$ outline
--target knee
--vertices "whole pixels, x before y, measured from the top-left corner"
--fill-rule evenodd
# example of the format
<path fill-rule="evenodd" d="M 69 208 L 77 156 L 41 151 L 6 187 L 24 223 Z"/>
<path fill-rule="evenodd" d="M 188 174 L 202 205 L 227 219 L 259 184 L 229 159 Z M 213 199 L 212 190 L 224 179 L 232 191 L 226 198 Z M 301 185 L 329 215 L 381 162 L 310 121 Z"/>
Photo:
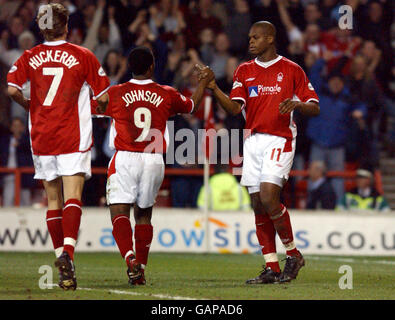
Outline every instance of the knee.
<path fill-rule="evenodd" d="M 262 214 L 266 211 L 265 210 L 259 198 L 257 199 L 252 199 L 251 205 L 253 210 L 255 214 Z"/>
<path fill-rule="evenodd" d="M 266 212 L 270 215 L 272 215 L 276 213 L 276 209 L 279 208 L 280 203 L 279 202 L 278 200 L 273 197 L 269 194 L 261 194 L 260 200 L 261 198 L 261 204 L 265 211 Z"/>
<path fill-rule="evenodd" d="M 136 224 L 149 224 L 151 223 L 152 211 L 152 207 L 145 209 L 138 208 L 135 212 L 134 216 Z"/>

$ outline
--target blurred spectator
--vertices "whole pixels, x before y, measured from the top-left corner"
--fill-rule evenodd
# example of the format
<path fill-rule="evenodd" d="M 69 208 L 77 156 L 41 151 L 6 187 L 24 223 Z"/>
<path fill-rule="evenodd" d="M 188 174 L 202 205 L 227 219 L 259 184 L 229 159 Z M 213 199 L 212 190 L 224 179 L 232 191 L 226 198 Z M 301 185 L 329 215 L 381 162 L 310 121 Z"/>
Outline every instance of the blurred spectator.
<path fill-rule="evenodd" d="M 240 185 L 238 181 L 234 175 L 228 172 L 228 165 L 216 165 L 216 172 L 209 180 L 209 190 L 208 209 L 215 211 L 246 211 L 251 210 L 251 202 L 250 197 L 246 188 Z M 201 210 L 205 208 L 206 191 L 204 186 L 202 186 L 198 194 L 197 205 Z"/>
<path fill-rule="evenodd" d="M 248 35 L 251 24 L 252 17 L 251 19 L 250 7 L 248 1 L 244 0 L 234 0 L 228 2 L 230 7 L 229 9 L 230 13 L 229 21 L 226 26 L 225 30 L 228 36 L 231 40 L 230 45 L 230 50 L 232 54 L 243 58 L 246 53 L 248 48 Z"/>
<path fill-rule="evenodd" d="M 122 56 L 119 52 L 113 49 L 109 50 L 103 60 L 103 68 L 110 80 L 111 85 L 116 85 L 120 83 L 120 79 L 122 78 L 125 73 L 127 69 L 127 62 L 126 58 Z"/>
<path fill-rule="evenodd" d="M 213 13 L 213 0 L 200 0 L 195 2 L 190 2 L 193 6 L 196 2 L 198 6 L 190 8 L 189 16 L 185 17 L 188 24 L 188 28 L 186 29 L 188 46 L 196 49 L 199 45 L 199 41 L 198 37 L 197 37 L 204 28 L 210 28 L 216 33 L 220 32 L 223 26 L 222 25 L 221 20 L 216 17 Z"/>
<path fill-rule="evenodd" d="M 371 171 L 366 169 L 357 169 L 357 174 L 356 181 L 357 187 L 349 192 L 346 192 L 339 202 L 337 208 L 339 210 L 370 210 L 379 212 L 390 211 L 390 208 L 385 198 L 377 192 L 373 185 L 373 175 Z"/>
<path fill-rule="evenodd" d="M 0 43 L 0 59 L 7 67 L 7 71 L 22 54 L 25 50 L 29 50 L 34 46 L 35 42 L 35 37 L 31 32 L 26 30 L 21 33 L 18 38 L 18 47 L 11 49 L 7 50 L 4 43 Z M 19 117 L 25 120 L 27 117 L 27 112 L 20 105 L 13 101 L 11 101 L 10 110 L 10 118 Z M 23 85 L 22 90 L 25 96 L 28 97 L 30 96 L 30 82 Z"/>
<path fill-rule="evenodd" d="M 172 44 L 172 48 L 168 55 L 168 58 L 166 66 L 164 70 L 163 79 L 163 83 L 168 85 L 172 85 L 177 71 L 180 67 L 182 62 L 188 58 L 187 54 L 185 36 L 184 34 L 177 34 Z"/>
<path fill-rule="evenodd" d="M 209 28 L 204 28 L 201 32 L 199 36 L 200 43 L 199 52 L 202 60 L 206 65 L 210 64 L 213 59 L 214 54 L 215 50 L 215 35 L 213 30 Z"/>
<path fill-rule="evenodd" d="M 304 19 L 307 25 L 308 24 L 315 24 L 319 25 L 321 29 L 326 30 L 327 30 L 331 27 L 331 23 L 327 21 L 329 20 L 322 17 L 324 16 L 320 10 L 318 3 L 316 3 L 312 1 L 307 4 L 304 9 Z"/>
<path fill-rule="evenodd" d="M 336 196 L 332 186 L 330 182 L 326 179 L 325 172 L 326 170 L 324 162 L 320 161 L 312 161 L 309 166 L 309 177 L 307 191 L 308 191 L 306 209 L 334 209 L 336 205 Z"/>
<path fill-rule="evenodd" d="M 375 80 L 375 78 L 368 68 L 367 59 L 361 55 L 356 55 L 352 61 L 349 74 L 347 81 L 354 102 L 361 101 L 366 103 L 367 107 L 367 113 L 366 122 L 369 138 L 364 140 L 364 144 L 367 148 L 364 156 L 366 165 L 373 166 L 375 169 L 379 164 L 379 142 L 380 126 L 383 114 L 385 111 L 387 102 L 386 101 L 382 91 Z"/>
<path fill-rule="evenodd" d="M 226 33 L 220 33 L 216 36 L 215 43 L 215 53 L 214 51 L 213 57 L 209 64 L 215 75 L 217 79 L 224 77 L 226 72 L 226 66 L 229 55 L 228 51 L 229 49 L 229 39 Z"/>
<path fill-rule="evenodd" d="M 99 29 L 97 38 L 96 45 L 93 51 L 96 56 L 101 63 L 104 61 L 104 56 L 111 50 L 116 50 L 120 52 L 123 51 L 120 31 L 118 26 L 115 20 L 115 11 L 114 7 L 108 7 L 108 24 L 102 24 Z"/>
<path fill-rule="evenodd" d="M 352 119 L 362 121 L 366 111 L 366 107 L 363 103 L 353 104 L 350 98 L 349 89 L 345 86 L 343 78 L 337 74 L 331 74 L 328 78 L 327 87 L 322 77 L 321 73 L 325 65 L 325 60 L 319 58 L 309 71 L 309 78 L 315 90 L 320 98 L 320 112 L 319 116 L 308 119 L 307 134 L 312 142 L 310 154 L 310 161 L 323 161 L 329 170 L 344 171 L 345 155 L 345 144 L 348 133 L 348 127 Z M 344 186 L 343 179 L 336 178 L 331 181 L 338 199 L 343 195 Z"/>
<path fill-rule="evenodd" d="M 0 166 L 11 168 L 24 167 L 32 167 L 33 163 L 31 154 L 30 139 L 24 123 L 24 120 L 20 118 L 13 118 L 10 128 L 10 132 L 0 136 Z M 14 206 L 15 196 L 15 174 L 5 174 L 3 177 L 3 206 Z M 31 189 L 34 185 L 33 175 L 27 174 L 23 174 L 21 180 L 21 187 L 20 202 L 21 206 L 27 206 L 31 205 Z"/>
<path fill-rule="evenodd" d="M 150 18 L 149 23 L 150 28 L 155 37 L 159 37 L 160 36 L 163 41 L 173 40 L 176 35 L 182 32 L 186 28 L 186 24 L 182 13 L 178 7 L 178 0 L 161 0 L 156 4 L 154 4 L 149 7 Z"/>
<path fill-rule="evenodd" d="M 32 48 L 35 44 L 35 38 L 32 32 L 26 30 L 19 35 L 18 40 L 18 47 L 7 50 L 7 47 L 4 46 L 4 42 L 0 42 L 0 57 L 1 61 L 5 63 L 7 66 L 11 67 L 18 58 L 22 55 L 25 50 L 28 50 Z"/>
<path fill-rule="evenodd" d="M 24 30 L 24 25 L 23 18 L 20 16 L 16 15 L 11 18 L 11 20 L 9 26 L 8 48 L 12 49 L 18 47 L 18 39 L 21 34 Z"/>
<path fill-rule="evenodd" d="M 174 75 L 173 84 L 176 88 L 186 87 L 190 85 L 195 86 L 194 82 L 195 78 L 189 78 L 192 74 L 196 64 L 203 65 L 203 63 L 200 59 L 198 52 L 194 49 L 189 49 L 186 56 L 180 63 Z"/>

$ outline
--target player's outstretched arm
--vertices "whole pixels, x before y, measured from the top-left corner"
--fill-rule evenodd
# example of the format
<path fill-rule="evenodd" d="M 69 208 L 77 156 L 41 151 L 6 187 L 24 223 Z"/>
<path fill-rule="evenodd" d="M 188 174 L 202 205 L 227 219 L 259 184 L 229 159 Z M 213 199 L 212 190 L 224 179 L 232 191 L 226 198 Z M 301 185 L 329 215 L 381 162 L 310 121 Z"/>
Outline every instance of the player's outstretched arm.
<path fill-rule="evenodd" d="M 241 102 L 235 101 L 230 99 L 217 85 L 215 81 L 215 78 L 211 79 L 213 80 L 208 81 L 206 86 L 207 88 L 212 90 L 215 97 L 223 108 L 229 113 L 233 115 L 234 115 L 238 114 L 241 110 L 242 106 Z M 198 66 L 196 66 L 199 72 L 199 81 L 207 78 L 207 75 L 203 69 L 197 65 Z"/>
<path fill-rule="evenodd" d="M 224 110 L 233 115 L 237 115 L 241 111 L 242 107 L 242 102 L 240 101 L 232 100 L 219 88 L 215 82 L 216 81 L 211 81 L 209 84 L 208 88 L 212 89 L 214 96 L 217 100 Z"/>
<path fill-rule="evenodd" d="M 8 94 L 13 100 L 19 104 L 27 111 L 29 110 L 29 100 L 24 97 L 21 91 L 17 88 L 13 86 L 8 86 Z"/>

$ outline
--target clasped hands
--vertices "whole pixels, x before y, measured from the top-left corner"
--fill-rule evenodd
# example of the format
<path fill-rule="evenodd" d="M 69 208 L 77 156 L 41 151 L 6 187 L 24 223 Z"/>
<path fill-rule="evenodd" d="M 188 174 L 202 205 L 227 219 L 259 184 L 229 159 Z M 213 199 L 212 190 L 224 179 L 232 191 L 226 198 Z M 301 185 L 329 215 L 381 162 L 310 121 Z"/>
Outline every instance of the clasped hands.
<path fill-rule="evenodd" d="M 215 77 L 214 73 L 210 67 L 206 66 L 204 66 L 204 67 L 196 63 L 195 68 L 198 72 L 198 79 L 199 83 L 202 82 L 204 83 L 204 86 L 210 89 L 214 89 L 215 85 Z"/>

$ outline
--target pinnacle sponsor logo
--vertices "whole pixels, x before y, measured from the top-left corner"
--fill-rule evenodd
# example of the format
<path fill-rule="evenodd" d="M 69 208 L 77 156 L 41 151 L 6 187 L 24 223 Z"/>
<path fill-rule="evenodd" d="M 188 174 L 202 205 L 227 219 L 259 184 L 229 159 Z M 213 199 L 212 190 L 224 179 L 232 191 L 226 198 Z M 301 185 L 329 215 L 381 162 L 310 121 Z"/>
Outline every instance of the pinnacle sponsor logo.
<path fill-rule="evenodd" d="M 281 87 L 277 84 L 274 86 L 266 86 L 260 85 L 248 87 L 249 95 L 250 98 L 255 97 L 257 97 L 263 95 L 273 95 L 277 94 L 281 92 Z"/>

